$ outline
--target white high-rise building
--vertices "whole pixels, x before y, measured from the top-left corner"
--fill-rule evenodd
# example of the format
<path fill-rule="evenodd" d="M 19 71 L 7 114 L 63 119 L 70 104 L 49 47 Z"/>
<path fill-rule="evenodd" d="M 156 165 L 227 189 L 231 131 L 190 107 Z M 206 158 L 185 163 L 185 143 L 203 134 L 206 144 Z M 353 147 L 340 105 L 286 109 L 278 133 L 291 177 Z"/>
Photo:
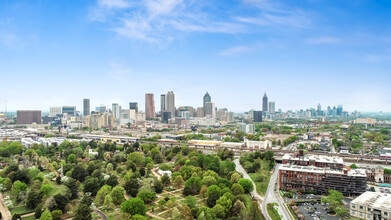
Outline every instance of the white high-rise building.
<path fill-rule="evenodd" d="M 169 91 L 166 96 L 166 111 L 167 111 L 171 112 L 171 116 L 173 119 L 176 115 L 175 100 L 175 96 L 173 92 L 174 91 Z"/>
<path fill-rule="evenodd" d="M 62 114 L 62 107 L 50 107 L 50 111 L 49 116 L 53 117 L 57 115 L 58 114 Z"/>
<path fill-rule="evenodd" d="M 255 128 L 254 124 L 249 124 L 241 123 L 240 126 L 240 131 L 244 132 L 245 133 L 253 133 L 255 132 Z"/>
<path fill-rule="evenodd" d="M 118 103 L 113 103 L 112 106 L 112 111 L 114 120 L 119 120 L 121 117 L 121 106 L 118 105 Z"/>
<path fill-rule="evenodd" d="M 269 114 L 275 114 L 275 102 L 269 102 L 269 106 L 268 111 L 269 109 Z"/>

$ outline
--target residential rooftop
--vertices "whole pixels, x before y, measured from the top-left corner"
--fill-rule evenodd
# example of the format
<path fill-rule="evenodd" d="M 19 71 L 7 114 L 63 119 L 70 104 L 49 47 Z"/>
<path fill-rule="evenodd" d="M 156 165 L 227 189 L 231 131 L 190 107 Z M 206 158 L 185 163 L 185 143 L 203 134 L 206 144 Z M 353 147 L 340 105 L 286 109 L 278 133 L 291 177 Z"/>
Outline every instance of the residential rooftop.
<path fill-rule="evenodd" d="M 370 207 L 370 208 L 382 210 L 391 212 L 391 195 L 384 193 L 367 191 L 352 201 L 351 203 L 354 204 Z"/>

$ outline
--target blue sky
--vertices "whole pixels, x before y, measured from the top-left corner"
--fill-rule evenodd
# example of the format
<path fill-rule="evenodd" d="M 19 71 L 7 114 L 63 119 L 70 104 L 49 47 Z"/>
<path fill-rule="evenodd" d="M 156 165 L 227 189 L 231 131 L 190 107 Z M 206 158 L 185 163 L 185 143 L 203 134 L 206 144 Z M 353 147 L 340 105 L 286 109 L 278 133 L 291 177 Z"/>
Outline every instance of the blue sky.
<path fill-rule="evenodd" d="M 145 93 L 150 92 L 155 94 L 156 109 L 159 110 L 159 95 L 172 90 L 176 95 L 176 106 L 184 105 L 201 106 L 204 93 L 208 91 L 217 107 L 226 107 L 236 112 L 261 108 L 261 98 L 266 90 L 270 100 L 276 102 L 276 107 L 285 110 L 305 109 L 321 103 L 323 107 L 341 104 L 348 110 L 391 112 L 391 1 L 361 0 L 299 0 L 295 1 L 263 0 L 82 0 L 59 1 L 45 0 L 37 1 L 27 0 L 23 1 L 0 1 L 0 107 L 7 99 L 8 109 L 40 109 L 46 111 L 52 106 L 75 105 L 81 110 L 82 98 L 91 98 L 92 108 L 101 104 L 110 106 L 114 101 L 126 107 L 129 101 L 137 101 L 143 110 Z"/>

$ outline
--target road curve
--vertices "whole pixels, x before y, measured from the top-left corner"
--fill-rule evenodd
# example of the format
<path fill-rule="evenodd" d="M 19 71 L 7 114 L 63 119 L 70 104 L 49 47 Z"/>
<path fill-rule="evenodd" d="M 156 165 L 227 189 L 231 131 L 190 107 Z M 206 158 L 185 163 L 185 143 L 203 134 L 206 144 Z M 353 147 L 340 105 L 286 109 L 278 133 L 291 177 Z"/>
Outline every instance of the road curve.
<path fill-rule="evenodd" d="M 271 176 L 268 187 L 265 197 L 265 199 L 262 205 L 262 212 L 266 214 L 264 214 L 267 220 L 271 220 L 271 219 L 267 211 L 267 204 L 270 203 L 278 203 L 278 208 L 277 206 L 278 211 L 281 216 L 282 220 L 288 220 L 292 219 L 289 213 L 289 212 L 285 206 L 283 199 L 279 196 L 278 187 L 278 178 L 279 168 L 280 164 L 276 164 L 276 166 L 272 175 Z"/>

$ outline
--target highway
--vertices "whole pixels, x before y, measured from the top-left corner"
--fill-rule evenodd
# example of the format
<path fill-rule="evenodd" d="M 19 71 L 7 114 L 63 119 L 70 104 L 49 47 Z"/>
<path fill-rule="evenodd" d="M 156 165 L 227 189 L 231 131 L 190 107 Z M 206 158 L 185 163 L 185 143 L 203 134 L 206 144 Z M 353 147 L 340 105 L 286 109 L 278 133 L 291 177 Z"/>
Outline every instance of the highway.
<path fill-rule="evenodd" d="M 278 176 L 279 168 L 280 164 L 276 164 L 275 170 L 271 176 L 266 194 L 262 206 L 262 211 L 267 220 L 271 220 L 271 219 L 267 211 L 267 204 L 270 203 L 277 203 L 278 207 L 277 208 L 282 220 L 290 220 L 291 218 L 289 212 L 285 206 L 284 203 L 283 199 L 277 194 L 279 194 L 278 183 Z"/>

